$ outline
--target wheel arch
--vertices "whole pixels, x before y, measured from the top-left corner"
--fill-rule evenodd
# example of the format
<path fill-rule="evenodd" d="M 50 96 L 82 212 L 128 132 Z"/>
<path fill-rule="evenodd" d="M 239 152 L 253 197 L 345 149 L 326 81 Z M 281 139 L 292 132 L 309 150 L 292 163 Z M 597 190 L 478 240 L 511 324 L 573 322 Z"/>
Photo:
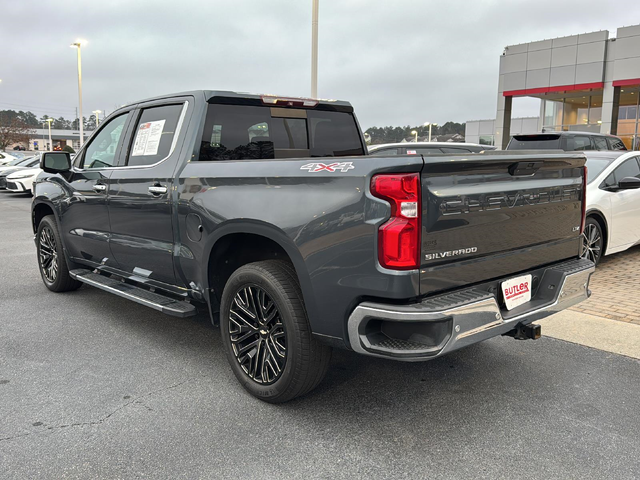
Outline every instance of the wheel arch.
<path fill-rule="evenodd" d="M 306 264 L 300 251 L 291 239 L 279 228 L 271 224 L 257 220 L 232 220 L 217 228 L 214 233 L 207 239 L 204 252 L 206 256 L 201 264 L 206 267 L 206 273 L 203 277 L 209 302 L 214 313 L 219 303 L 223 288 L 231 274 L 240 266 L 257 261 L 272 259 L 280 259 L 288 261 L 292 264 L 301 288 L 307 312 L 311 320 L 315 310 L 311 284 Z"/>
<path fill-rule="evenodd" d="M 609 243 L 609 228 L 608 223 L 604 214 L 600 210 L 596 209 L 591 209 L 586 212 L 586 218 L 593 217 L 599 223 L 602 230 L 604 246 L 603 256 L 607 254 Z"/>

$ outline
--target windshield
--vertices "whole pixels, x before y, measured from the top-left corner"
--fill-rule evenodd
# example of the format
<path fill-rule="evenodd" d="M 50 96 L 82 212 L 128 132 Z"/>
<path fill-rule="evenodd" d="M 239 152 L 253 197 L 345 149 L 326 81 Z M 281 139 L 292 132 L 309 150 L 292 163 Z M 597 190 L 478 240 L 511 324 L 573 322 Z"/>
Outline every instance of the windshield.
<path fill-rule="evenodd" d="M 507 150 L 528 150 L 551 149 L 561 149 L 560 135 L 519 135 L 512 138 L 508 145 Z"/>
<path fill-rule="evenodd" d="M 606 167 L 612 163 L 615 159 L 601 158 L 588 158 L 586 163 L 587 169 L 587 183 L 590 183 L 598 177 Z"/>
<path fill-rule="evenodd" d="M 10 161 L 12 162 L 7 163 L 7 165 L 12 166 L 20 165 L 26 159 L 20 158 L 15 158 L 17 159 Z"/>
<path fill-rule="evenodd" d="M 35 158 L 34 156 L 30 156 L 32 157 L 23 158 L 18 161 L 19 162 L 13 163 L 12 161 L 12 165 L 21 166 L 32 166 L 33 162 Z"/>

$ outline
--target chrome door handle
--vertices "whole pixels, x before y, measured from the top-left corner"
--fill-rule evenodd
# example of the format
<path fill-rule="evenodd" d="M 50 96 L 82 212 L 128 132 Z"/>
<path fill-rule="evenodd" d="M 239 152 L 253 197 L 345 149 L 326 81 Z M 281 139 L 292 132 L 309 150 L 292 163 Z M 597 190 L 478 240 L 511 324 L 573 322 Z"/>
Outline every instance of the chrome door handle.
<path fill-rule="evenodd" d="M 155 195 L 159 195 L 166 194 L 167 192 L 167 187 L 165 186 L 157 185 L 153 185 L 148 188 L 148 190 L 151 194 Z"/>
<path fill-rule="evenodd" d="M 104 192 L 107 190 L 107 186 L 103 184 L 94 184 L 92 188 L 93 188 L 94 191 L 99 193 Z"/>

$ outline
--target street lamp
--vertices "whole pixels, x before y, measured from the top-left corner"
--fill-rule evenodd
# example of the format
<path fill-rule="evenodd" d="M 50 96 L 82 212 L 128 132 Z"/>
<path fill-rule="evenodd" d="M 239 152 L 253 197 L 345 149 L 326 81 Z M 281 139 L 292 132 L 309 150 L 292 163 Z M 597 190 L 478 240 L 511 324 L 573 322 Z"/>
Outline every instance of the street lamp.
<path fill-rule="evenodd" d="M 429 127 L 428 142 L 431 142 L 432 126 L 436 126 L 437 128 L 438 124 L 437 123 L 433 123 L 427 122 L 423 124 L 425 125 L 423 126 L 427 126 Z"/>
<path fill-rule="evenodd" d="M 413 130 L 412 129 L 411 134 L 415 135 L 415 139 L 414 142 L 418 143 L 418 132 L 416 130 Z"/>
<path fill-rule="evenodd" d="M 82 86 L 81 63 L 81 46 L 87 43 L 83 40 L 77 40 L 69 46 L 77 49 L 77 60 L 78 82 L 79 106 L 79 119 L 80 141 L 80 148 L 83 144 L 83 129 L 82 96 Z"/>
<path fill-rule="evenodd" d="M 49 150 L 53 150 L 52 138 L 51 131 L 51 123 L 55 120 L 51 118 L 47 118 L 45 121 L 48 123 L 49 141 Z"/>
<path fill-rule="evenodd" d="M 99 114 L 102 113 L 100 110 L 96 110 L 91 112 L 96 116 L 96 129 L 99 125 Z"/>
<path fill-rule="evenodd" d="M 311 77 L 311 98 L 318 98 L 317 89 L 317 79 L 318 57 L 318 24 L 319 4 L 319 0 L 312 0 L 312 54 Z"/>

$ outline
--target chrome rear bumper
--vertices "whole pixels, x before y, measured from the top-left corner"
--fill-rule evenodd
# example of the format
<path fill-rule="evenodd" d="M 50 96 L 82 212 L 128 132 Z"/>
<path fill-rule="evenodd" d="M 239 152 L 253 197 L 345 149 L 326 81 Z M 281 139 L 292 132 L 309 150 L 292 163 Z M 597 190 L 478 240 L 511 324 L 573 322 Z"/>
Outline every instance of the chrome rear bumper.
<path fill-rule="evenodd" d="M 587 299 L 591 295 L 588 288 L 590 277 L 596 267 L 589 260 L 577 259 L 550 266 L 544 270 L 530 302 L 509 311 L 499 305 L 496 295 L 478 287 L 470 288 L 428 298 L 418 304 L 404 305 L 394 305 L 366 302 L 357 306 L 349 317 L 348 324 L 349 342 L 354 351 L 364 354 L 406 361 L 421 361 L 431 359 L 461 348 L 511 331 L 520 325 L 525 325 L 558 312 Z"/>

